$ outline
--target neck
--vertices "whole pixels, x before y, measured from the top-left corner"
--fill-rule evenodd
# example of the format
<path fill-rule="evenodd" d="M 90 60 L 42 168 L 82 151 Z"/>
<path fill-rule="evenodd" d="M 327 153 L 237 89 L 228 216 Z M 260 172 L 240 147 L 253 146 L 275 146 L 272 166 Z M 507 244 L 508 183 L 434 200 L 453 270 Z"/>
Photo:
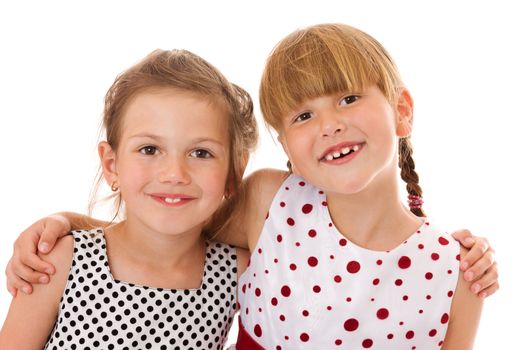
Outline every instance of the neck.
<path fill-rule="evenodd" d="M 164 234 L 156 232 L 152 232 L 138 224 L 132 222 L 128 219 L 121 222 L 107 230 L 108 251 L 108 255 L 118 259 L 133 260 L 136 264 L 154 269 L 171 270 L 183 267 L 194 263 L 195 259 L 203 255 L 195 252 L 204 252 L 205 243 L 200 228 L 185 233 L 174 235 Z"/>
<path fill-rule="evenodd" d="M 327 193 L 327 203 L 333 223 L 342 234 L 351 241 L 360 246 L 374 250 L 391 250 L 408 238 L 421 224 L 421 220 L 407 209 L 402 203 L 400 196 L 396 177 L 390 176 L 379 185 L 371 184 L 358 193 L 350 194 Z"/>

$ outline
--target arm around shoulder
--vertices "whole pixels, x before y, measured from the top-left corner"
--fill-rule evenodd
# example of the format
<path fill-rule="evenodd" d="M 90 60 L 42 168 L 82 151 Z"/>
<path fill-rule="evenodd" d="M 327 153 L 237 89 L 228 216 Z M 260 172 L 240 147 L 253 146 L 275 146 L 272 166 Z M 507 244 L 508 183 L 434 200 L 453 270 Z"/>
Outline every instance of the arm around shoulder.
<path fill-rule="evenodd" d="M 43 348 L 54 325 L 59 311 L 60 300 L 67 281 L 73 253 L 73 237 L 67 236 L 63 239 L 59 240 L 55 249 L 50 253 L 44 256 L 43 259 L 53 264 L 57 267 L 57 272 L 51 279 L 50 283 L 46 285 L 36 285 L 32 294 L 28 295 L 20 292 L 12 301 L 6 319 L 0 333 L 0 348 L 7 350 L 14 349 L 18 350 Z"/>
<path fill-rule="evenodd" d="M 262 169 L 256 171 L 243 180 L 239 192 L 234 195 L 238 197 L 233 202 L 233 207 L 227 207 L 227 204 L 219 209 L 217 216 L 222 216 L 226 210 L 231 214 L 225 225 L 224 224 L 213 238 L 221 241 L 244 248 L 253 247 L 257 241 L 265 216 L 278 189 L 289 174 L 285 171 L 273 169 Z"/>
<path fill-rule="evenodd" d="M 466 282 L 460 275 L 452 303 L 448 328 L 442 350 L 462 350 L 473 349 L 475 337 L 481 315 L 483 300 L 469 290 L 470 283 Z M 461 256 L 463 257 L 467 251 L 465 248 L 461 247 Z"/>

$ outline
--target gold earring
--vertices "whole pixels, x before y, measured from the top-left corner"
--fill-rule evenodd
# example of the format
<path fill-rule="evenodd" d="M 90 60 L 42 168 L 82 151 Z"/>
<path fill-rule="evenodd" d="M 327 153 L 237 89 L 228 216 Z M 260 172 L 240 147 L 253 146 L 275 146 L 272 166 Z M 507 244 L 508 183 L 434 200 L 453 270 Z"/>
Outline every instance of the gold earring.
<path fill-rule="evenodd" d="M 117 181 L 113 181 L 111 185 L 111 189 L 114 193 L 115 192 L 119 190 L 118 184 L 117 186 Z"/>

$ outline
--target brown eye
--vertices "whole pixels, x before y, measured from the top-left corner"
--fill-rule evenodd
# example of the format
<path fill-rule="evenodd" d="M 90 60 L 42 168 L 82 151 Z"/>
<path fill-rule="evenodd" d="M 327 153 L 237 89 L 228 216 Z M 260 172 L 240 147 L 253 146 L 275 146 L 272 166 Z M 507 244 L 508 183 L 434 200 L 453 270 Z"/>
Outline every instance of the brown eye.
<path fill-rule="evenodd" d="M 355 95 L 350 95 L 343 98 L 340 103 L 342 105 L 348 105 L 353 103 L 359 99 L 359 97 Z"/>
<path fill-rule="evenodd" d="M 193 150 L 190 154 L 192 157 L 199 158 L 211 158 L 212 156 L 212 155 L 208 150 L 202 149 L 195 149 L 197 150 Z"/>
<path fill-rule="evenodd" d="M 139 152 L 145 155 L 155 155 L 157 152 L 157 148 L 154 146 L 145 146 L 140 149 Z"/>
<path fill-rule="evenodd" d="M 307 120 L 311 118 L 311 114 L 310 112 L 306 112 L 298 115 L 294 120 L 294 122 L 299 122 Z"/>

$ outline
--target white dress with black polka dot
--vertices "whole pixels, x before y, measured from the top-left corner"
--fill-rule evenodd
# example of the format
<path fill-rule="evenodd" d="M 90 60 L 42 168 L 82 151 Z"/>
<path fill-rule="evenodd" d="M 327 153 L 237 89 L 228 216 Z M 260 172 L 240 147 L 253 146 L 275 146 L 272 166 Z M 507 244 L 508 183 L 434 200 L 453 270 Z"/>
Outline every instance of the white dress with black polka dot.
<path fill-rule="evenodd" d="M 237 265 L 235 248 L 228 245 L 212 242 L 207 242 L 205 267 L 200 288 L 182 290 L 155 288 L 135 285 L 114 279 L 110 271 L 106 251 L 106 244 L 103 231 L 99 229 L 88 231 L 73 231 L 74 241 L 74 253 L 67 284 L 62 297 L 58 317 L 45 349 L 222 349 L 236 309 Z"/>

